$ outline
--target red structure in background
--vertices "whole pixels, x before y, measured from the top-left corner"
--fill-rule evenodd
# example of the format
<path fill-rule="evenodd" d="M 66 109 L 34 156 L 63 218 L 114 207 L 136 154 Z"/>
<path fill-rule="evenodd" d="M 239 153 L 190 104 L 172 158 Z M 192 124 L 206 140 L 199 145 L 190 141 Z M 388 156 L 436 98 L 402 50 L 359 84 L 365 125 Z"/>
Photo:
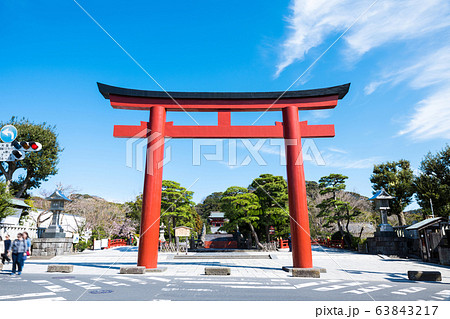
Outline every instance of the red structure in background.
<path fill-rule="evenodd" d="M 159 224 L 161 206 L 162 164 L 164 156 L 164 137 L 181 138 L 285 138 L 286 151 L 290 222 L 293 262 L 294 268 L 312 268 L 312 258 L 304 172 L 302 155 L 301 138 L 334 137 L 334 125 L 310 125 L 305 121 L 299 122 L 299 110 L 309 110 L 330 109 L 337 106 L 337 102 L 347 94 L 350 84 L 320 89 L 282 92 L 241 92 L 237 93 L 215 92 L 167 92 L 136 90 L 110 86 L 98 83 L 99 91 L 110 103 L 113 108 L 150 111 L 150 120 L 137 126 L 115 125 L 113 136 L 123 138 L 148 138 L 147 156 L 143 195 L 143 202 L 138 260 L 138 265 L 153 268 L 157 267 Z M 231 126 L 231 112 L 256 111 L 260 112 L 271 111 L 282 111 L 283 123 L 278 122 L 273 126 Z M 176 126 L 171 122 L 166 122 L 166 111 L 209 112 L 218 112 L 218 126 Z"/>

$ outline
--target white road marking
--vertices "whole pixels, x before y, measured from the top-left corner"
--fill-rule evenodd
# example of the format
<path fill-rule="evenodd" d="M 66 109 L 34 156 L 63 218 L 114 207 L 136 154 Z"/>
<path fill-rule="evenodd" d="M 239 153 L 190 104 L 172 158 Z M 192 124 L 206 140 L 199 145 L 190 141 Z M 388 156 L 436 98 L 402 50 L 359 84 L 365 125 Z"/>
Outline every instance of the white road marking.
<path fill-rule="evenodd" d="M 163 278 L 157 277 L 145 277 L 146 279 L 150 279 L 158 281 L 166 282 L 170 282 L 170 279 Z"/>
<path fill-rule="evenodd" d="M 450 297 L 450 290 L 443 290 L 434 294 L 440 295 L 444 297 Z"/>
<path fill-rule="evenodd" d="M 335 283 L 343 281 L 341 280 L 328 280 L 326 281 L 311 282 L 307 282 L 300 284 L 294 285 L 295 288 L 301 288 L 313 286 L 320 285 L 328 283 Z"/>
<path fill-rule="evenodd" d="M 118 286 L 130 286 L 130 285 L 126 283 L 122 283 L 115 281 L 110 281 L 104 278 L 93 278 L 92 280 L 95 282 L 99 282 L 113 286 L 117 287 Z"/>
<path fill-rule="evenodd" d="M 377 286 L 371 286 L 364 288 L 354 289 L 356 290 L 351 290 L 343 292 L 344 293 L 352 293 L 360 295 L 361 294 L 369 293 L 375 291 L 381 290 L 383 289 L 392 287 L 391 285 L 381 284 Z"/>
<path fill-rule="evenodd" d="M 50 297 L 48 298 L 38 298 L 34 299 L 26 300 L 28 302 L 43 301 L 43 300 L 48 301 L 65 301 L 66 299 L 62 297 Z"/>
<path fill-rule="evenodd" d="M 410 293 L 414 293 L 425 290 L 427 289 L 423 287 L 409 287 L 411 288 L 407 288 L 401 289 L 397 291 L 391 292 L 392 294 L 405 295 L 409 294 Z"/>
<path fill-rule="evenodd" d="M 257 282 L 231 281 L 192 281 L 184 281 L 184 283 L 204 284 L 206 283 L 213 284 L 220 284 L 224 285 L 231 284 L 240 284 L 244 285 L 248 284 L 257 285 L 261 285 L 264 283 Z"/>
<path fill-rule="evenodd" d="M 208 289 L 202 289 L 186 288 L 162 288 L 162 291 L 190 291 L 207 292 L 211 292 L 214 290 Z"/>
<path fill-rule="evenodd" d="M 53 292 L 65 292 L 70 291 L 70 289 L 63 287 L 59 285 L 53 285 L 50 281 L 44 280 L 34 280 L 33 283 L 36 283 Z"/>
<path fill-rule="evenodd" d="M 145 285 L 146 283 L 147 285 L 147 282 L 139 279 L 127 277 L 125 276 L 115 276 L 112 278 L 118 279 L 130 281 L 136 283 Z"/>
<path fill-rule="evenodd" d="M 247 286 L 229 285 L 225 285 L 224 287 L 232 288 L 257 289 L 297 289 L 293 286 Z"/>
<path fill-rule="evenodd" d="M 51 292 L 43 292 L 39 293 L 35 293 L 17 294 L 0 296 L 0 300 L 16 299 L 23 298 L 38 297 L 43 296 L 47 296 L 56 295 L 55 293 Z"/>
<path fill-rule="evenodd" d="M 93 285 L 93 284 L 80 281 L 80 280 L 67 279 L 63 279 L 61 280 L 67 283 L 72 284 L 79 286 L 87 290 L 94 289 L 101 289 L 101 287 Z"/>
<path fill-rule="evenodd" d="M 312 290 L 321 291 L 331 291 L 346 288 L 353 286 L 359 286 L 369 283 L 367 282 L 350 282 L 348 283 L 343 283 L 339 285 L 335 285 L 324 287 L 316 288 Z"/>
<path fill-rule="evenodd" d="M 432 296 L 430 297 L 438 300 L 445 300 L 445 298 L 435 296 Z"/>

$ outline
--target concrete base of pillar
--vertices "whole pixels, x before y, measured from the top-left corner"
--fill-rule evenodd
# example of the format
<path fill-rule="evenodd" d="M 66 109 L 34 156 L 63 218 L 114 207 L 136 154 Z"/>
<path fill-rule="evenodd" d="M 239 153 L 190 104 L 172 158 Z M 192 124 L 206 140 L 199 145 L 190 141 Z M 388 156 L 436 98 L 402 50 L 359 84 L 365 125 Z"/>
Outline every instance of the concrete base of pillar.
<path fill-rule="evenodd" d="M 231 271 L 229 267 L 205 267 L 205 275 L 230 275 L 231 273 Z"/>
<path fill-rule="evenodd" d="M 47 273 L 48 272 L 54 272 L 69 273 L 73 272 L 73 265 L 48 265 Z"/>
<path fill-rule="evenodd" d="M 316 278 L 320 278 L 320 270 L 316 268 L 292 268 L 292 277 L 301 277 Z"/>
<path fill-rule="evenodd" d="M 287 272 L 292 273 L 292 271 L 293 267 L 291 266 L 282 266 L 282 270 Z M 318 269 L 320 273 L 327 273 L 327 272 L 326 268 L 316 267 L 311 268 L 314 269 Z"/>
<path fill-rule="evenodd" d="M 147 273 L 158 273 L 163 272 L 167 270 L 167 267 L 160 267 L 156 268 L 149 268 L 144 271 Z"/>
<path fill-rule="evenodd" d="M 147 271 L 146 270 L 144 266 L 134 266 L 128 267 L 129 266 L 125 267 L 121 267 L 120 270 L 120 274 L 143 274 Z"/>

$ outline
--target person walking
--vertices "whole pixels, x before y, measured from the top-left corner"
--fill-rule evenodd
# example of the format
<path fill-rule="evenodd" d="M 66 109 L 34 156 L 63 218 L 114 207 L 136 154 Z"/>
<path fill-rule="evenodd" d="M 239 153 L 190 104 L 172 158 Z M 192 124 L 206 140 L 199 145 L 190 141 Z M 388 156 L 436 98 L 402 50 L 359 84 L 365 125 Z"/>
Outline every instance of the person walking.
<path fill-rule="evenodd" d="M 12 244 L 12 255 L 13 263 L 11 275 L 15 275 L 16 273 L 16 267 L 17 269 L 17 275 L 21 275 L 23 264 L 24 255 L 26 255 L 27 247 L 26 241 L 23 238 L 22 232 L 17 234 L 17 239 L 14 240 Z"/>
<path fill-rule="evenodd" d="M 23 270 L 24 264 L 27 259 L 27 257 L 31 255 L 31 239 L 29 237 L 27 232 L 23 232 L 23 238 L 26 243 L 27 247 L 26 254 L 25 253 L 22 266 L 22 270 Z"/>
<path fill-rule="evenodd" d="M 2 236 L 0 236 L 0 253 L 3 259 L 4 246 L 4 242 Z M 3 265 L 3 262 L 2 263 Z"/>
<path fill-rule="evenodd" d="M 2 264 L 5 264 L 5 260 L 9 263 L 11 262 L 11 258 L 10 260 L 9 256 L 11 252 L 11 242 L 9 234 L 6 234 L 5 236 L 5 240 L 3 241 L 4 245 L 4 251 L 0 250 L 2 261 L 1 259 Z"/>

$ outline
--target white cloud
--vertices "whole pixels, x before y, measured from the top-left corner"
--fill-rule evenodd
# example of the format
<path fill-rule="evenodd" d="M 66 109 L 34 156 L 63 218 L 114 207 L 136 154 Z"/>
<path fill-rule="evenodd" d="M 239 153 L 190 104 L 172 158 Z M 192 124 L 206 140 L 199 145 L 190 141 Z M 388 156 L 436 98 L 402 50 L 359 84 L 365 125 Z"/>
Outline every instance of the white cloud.
<path fill-rule="evenodd" d="M 374 5 L 374 0 L 293 0 L 291 4 L 291 13 L 287 20 L 290 31 L 282 46 L 281 58 L 277 66 L 276 76 L 295 61 L 303 60 L 309 50 L 320 45 L 332 34 L 336 38 L 357 20 L 344 37 L 347 45 L 347 54 L 352 57 L 359 57 L 374 48 L 390 42 L 421 37 L 433 31 L 449 26 L 450 22 L 448 18 L 449 3 L 445 0 L 379 0 Z"/>

